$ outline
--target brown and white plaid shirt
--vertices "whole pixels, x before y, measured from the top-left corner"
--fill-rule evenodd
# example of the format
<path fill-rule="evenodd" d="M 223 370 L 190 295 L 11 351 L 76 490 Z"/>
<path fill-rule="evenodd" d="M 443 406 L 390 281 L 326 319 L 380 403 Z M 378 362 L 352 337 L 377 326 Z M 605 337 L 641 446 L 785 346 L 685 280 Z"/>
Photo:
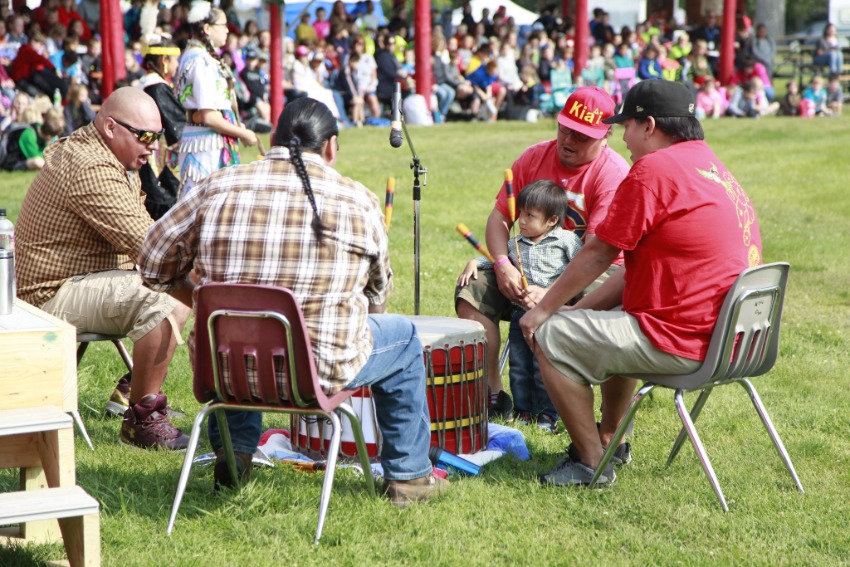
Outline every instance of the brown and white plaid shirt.
<path fill-rule="evenodd" d="M 138 174 L 126 170 L 107 146 L 93 124 L 88 124 L 68 137 L 48 146 L 44 153 L 45 165 L 30 187 L 23 202 L 16 228 L 16 253 L 18 297 L 39 307 L 52 298 L 63 283 L 73 276 L 116 269 L 132 269 L 145 235 L 153 221 L 144 207 L 144 196 Z"/>
<path fill-rule="evenodd" d="M 319 245 L 311 227 L 313 213 L 301 181 L 289 159 L 289 149 L 274 146 L 262 161 L 221 169 L 207 177 L 151 228 L 143 245 L 138 266 L 146 285 L 157 291 L 169 291 L 195 267 L 202 282 L 247 283 L 291 288 L 301 305 L 310 335 L 322 387 L 329 394 L 340 390 L 356 376 L 372 352 L 372 338 L 367 325 L 368 306 L 384 304 L 392 287 L 387 238 L 377 196 L 363 185 L 339 174 L 316 153 L 302 153 L 320 215 L 326 229 L 323 242 Z"/>

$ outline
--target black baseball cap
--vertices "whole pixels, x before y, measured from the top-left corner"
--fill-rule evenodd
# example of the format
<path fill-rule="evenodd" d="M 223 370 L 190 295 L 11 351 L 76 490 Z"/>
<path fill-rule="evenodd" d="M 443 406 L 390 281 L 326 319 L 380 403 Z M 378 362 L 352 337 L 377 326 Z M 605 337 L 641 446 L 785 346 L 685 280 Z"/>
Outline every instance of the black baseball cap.
<path fill-rule="evenodd" d="M 662 117 L 695 117 L 695 103 L 693 93 L 684 85 L 677 82 L 661 79 L 651 79 L 639 82 L 630 88 L 627 93 L 620 113 L 601 121 L 606 124 L 615 124 L 631 118 Z"/>

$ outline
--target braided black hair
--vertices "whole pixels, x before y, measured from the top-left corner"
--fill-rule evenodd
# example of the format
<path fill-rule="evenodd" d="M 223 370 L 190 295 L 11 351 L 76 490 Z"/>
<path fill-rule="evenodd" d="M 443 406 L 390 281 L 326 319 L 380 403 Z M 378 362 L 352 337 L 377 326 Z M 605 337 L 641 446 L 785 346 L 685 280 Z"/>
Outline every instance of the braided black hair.
<path fill-rule="evenodd" d="M 339 134 L 336 120 L 327 106 L 316 100 L 304 97 L 287 104 L 278 122 L 273 139 L 273 145 L 287 147 L 290 151 L 292 163 L 302 183 L 314 214 L 312 227 L 318 240 L 322 241 L 325 228 L 318 211 L 309 176 L 302 158 L 302 151 L 321 153 L 325 143 Z"/>

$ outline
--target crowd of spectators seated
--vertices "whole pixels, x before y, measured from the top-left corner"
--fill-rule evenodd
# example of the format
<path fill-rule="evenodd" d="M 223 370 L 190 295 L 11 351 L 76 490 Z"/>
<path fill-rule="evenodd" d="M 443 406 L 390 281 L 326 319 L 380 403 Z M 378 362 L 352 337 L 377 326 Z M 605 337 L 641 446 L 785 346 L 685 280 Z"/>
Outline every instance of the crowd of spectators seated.
<path fill-rule="evenodd" d="M 608 14 L 597 7 L 589 24 L 591 45 L 587 64 L 580 74 L 574 73 L 575 25 L 569 18 L 559 20 L 551 7 L 545 7 L 531 29 L 520 29 L 502 6 L 492 14 L 485 8 L 478 18 L 466 4 L 461 25 L 451 26 L 451 11 L 433 9 L 432 42 L 433 91 L 429 98 L 416 95 L 416 73 L 410 22 L 405 7 L 396 8 L 387 20 L 377 17 L 371 0 L 363 0 L 350 12 L 342 2 L 336 2 L 328 15 L 323 8 L 303 15 L 285 45 L 283 90 L 288 100 L 307 95 L 327 103 L 342 126 L 386 123 L 395 83 L 402 86 L 407 120 L 427 124 L 453 120 L 536 119 L 542 113 L 559 110 L 558 101 L 579 85 L 594 84 L 606 89 L 619 103 L 630 85 L 639 80 L 670 80 L 683 82 L 696 93 L 700 116 L 827 115 L 840 114 L 842 57 L 834 26 L 827 26 L 812 60 L 830 74 L 814 77 L 806 89 L 802 83 L 777 100 L 772 71 L 777 47 L 762 23 L 755 26 L 743 14 L 737 18 L 735 75 L 726 85 L 718 82 L 720 30 L 716 14 L 709 12 L 703 22 L 687 30 L 657 15 L 632 27 L 613 28 Z M 14 14 L 7 3 L 0 7 L 0 119 L 5 127 L 22 120 L 20 93 L 44 110 L 64 105 L 64 123 L 58 134 L 66 134 L 91 121 L 100 104 L 102 71 L 99 4 L 97 0 L 46 0 L 34 11 L 24 6 Z M 231 33 L 221 55 L 234 72 L 242 119 L 261 130 L 270 128 L 270 77 L 268 67 L 271 34 L 253 21 L 240 21 L 231 0 L 222 0 Z M 145 35 L 154 33 L 170 37 L 180 47 L 189 37 L 186 21 L 190 1 L 180 0 L 169 9 L 162 9 L 155 0 L 134 0 L 124 16 L 127 76 L 117 86 L 134 83 L 146 72 L 141 67 Z M 30 124 L 40 136 L 54 128 L 41 129 L 43 115 Z"/>

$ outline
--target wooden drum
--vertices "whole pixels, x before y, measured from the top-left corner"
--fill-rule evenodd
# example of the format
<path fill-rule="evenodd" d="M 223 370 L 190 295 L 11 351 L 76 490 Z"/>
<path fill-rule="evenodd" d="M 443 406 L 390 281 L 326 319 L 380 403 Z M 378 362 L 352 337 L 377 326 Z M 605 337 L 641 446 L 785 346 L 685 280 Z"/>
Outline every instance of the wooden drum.
<path fill-rule="evenodd" d="M 423 359 L 426 377 L 426 395 L 431 421 L 431 446 L 437 446 L 456 454 L 469 454 L 485 449 L 488 441 L 487 388 L 484 378 L 484 361 L 486 342 L 483 328 L 476 322 L 453 318 L 421 316 L 411 316 L 423 345 Z M 330 443 L 330 429 L 326 427 L 324 419 L 293 416 L 291 421 L 293 446 L 325 455 Z M 380 456 L 381 438 L 370 388 L 359 388 L 349 401 L 360 419 L 369 457 Z M 356 457 L 356 449 L 350 423 L 344 415 L 340 415 L 342 428 L 340 456 Z"/>
<path fill-rule="evenodd" d="M 485 449 L 488 441 L 487 396 L 487 387 L 484 376 L 484 361 L 486 342 L 483 328 L 479 323 L 455 318 L 413 316 L 409 318 L 415 325 L 423 345 L 426 376 L 426 393 L 431 419 L 431 446 L 437 446 L 456 454 L 469 454 Z"/>

